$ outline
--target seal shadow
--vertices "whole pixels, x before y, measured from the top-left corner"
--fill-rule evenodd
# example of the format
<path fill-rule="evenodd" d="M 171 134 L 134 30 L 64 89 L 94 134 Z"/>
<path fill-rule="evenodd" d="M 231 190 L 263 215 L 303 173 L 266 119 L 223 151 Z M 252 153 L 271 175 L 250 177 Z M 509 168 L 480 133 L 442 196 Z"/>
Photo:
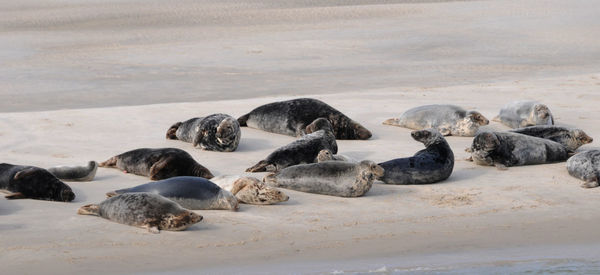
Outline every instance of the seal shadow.
<path fill-rule="evenodd" d="M 22 209 L 22 207 L 15 203 L 5 199 L 0 199 L 0 216 L 3 215 L 9 215 L 14 213 L 17 212 Z M 1 193 L 0 193 L 1 196 L 3 194 Z"/>
<path fill-rule="evenodd" d="M 219 228 L 219 227 L 213 224 L 206 222 L 204 220 L 199 223 L 192 226 L 186 229 L 185 231 L 209 231 L 218 230 Z"/>
<path fill-rule="evenodd" d="M 100 181 L 109 179 L 119 177 L 116 175 L 96 175 L 92 181 L 88 181 L 91 182 Z"/>
<path fill-rule="evenodd" d="M 497 169 L 491 166 L 487 167 L 476 167 L 480 165 L 472 164 L 475 166 L 471 168 L 466 168 L 455 170 L 452 173 L 449 178 L 443 181 L 433 184 L 443 184 L 463 181 L 466 180 L 470 180 L 478 177 L 492 170 L 493 169 L 484 169 L 487 168 L 492 168 L 495 170 Z"/>
<path fill-rule="evenodd" d="M 380 181 L 376 181 L 371 188 L 363 197 L 369 197 L 386 196 L 394 194 L 405 194 L 413 192 L 411 188 L 406 188 L 406 186 L 413 186 L 411 185 L 404 185 L 384 184 L 386 183 Z"/>
<path fill-rule="evenodd" d="M 236 152 L 248 152 L 265 150 L 269 149 L 273 149 L 274 147 L 272 143 L 266 139 L 246 138 L 242 138 L 236 150 Z"/>

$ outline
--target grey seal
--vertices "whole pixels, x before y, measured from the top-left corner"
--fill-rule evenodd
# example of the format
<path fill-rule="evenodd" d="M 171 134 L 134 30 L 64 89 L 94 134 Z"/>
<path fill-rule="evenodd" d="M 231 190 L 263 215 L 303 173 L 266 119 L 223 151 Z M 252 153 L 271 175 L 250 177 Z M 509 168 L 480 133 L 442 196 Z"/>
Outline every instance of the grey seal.
<path fill-rule="evenodd" d="M 169 128 L 166 135 L 167 139 L 176 139 L 192 143 L 194 147 L 198 147 L 204 150 L 227 152 L 231 152 L 236 150 L 240 142 L 241 134 L 240 125 L 236 119 L 228 115 L 219 113 L 210 115 L 205 117 L 199 117 L 190 119 L 183 122 L 178 122 Z"/>
<path fill-rule="evenodd" d="M 298 164 L 314 162 L 320 150 L 324 149 L 328 149 L 337 154 L 337 144 L 334 136 L 332 132 L 330 123 L 326 119 L 320 118 L 313 122 L 310 126 L 311 133 L 306 135 L 291 143 L 277 149 L 265 158 L 246 170 L 246 172 L 252 172 L 277 171 L 286 167 Z"/>
<path fill-rule="evenodd" d="M 333 133 L 337 139 L 359 139 L 364 140 L 368 139 L 372 136 L 371 132 L 361 125 L 327 104 L 319 100 L 310 98 L 300 98 L 291 100 L 271 103 L 260 106 L 256 108 L 247 114 L 240 117 L 238 121 L 241 126 L 246 126 L 259 129 L 270 132 L 298 137 L 305 133 L 305 127 L 314 121 L 319 118 L 325 118 L 331 123 Z"/>
<path fill-rule="evenodd" d="M 158 180 L 178 176 L 192 176 L 201 177 L 209 179 L 213 177 L 212 173 L 206 168 L 194 160 L 190 154 L 182 150 L 174 148 L 162 148 L 158 149 L 142 148 L 129 151 L 110 158 L 106 161 L 99 164 L 100 167 L 115 167 L 127 173 L 132 173 L 137 175 L 146 176 L 153 180 Z"/>
<path fill-rule="evenodd" d="M 539 125 L 554 125 L 554 120 L 551 111 L 547 106 L 536 101 L 515 101 L 509 103 L 502 107 L 498 116 L 493 119 L 493 120 L 501 123 L 511 128 L 518 128 Z"/>
<path fill-rule="evenodd" d="M 588 150 L 574 155 L 567 160 L 566 164 L 568 172 L 571 176 L 578 178 L 585 181 L 585 183 L 581 185 L 584 188 L 591 188 L 600 186 L 600 150 Z"/>
<path fill-rule="evenodd" d="M 262 181 L 271 186 L 285 188 L 305 192 L 335 196 L 346 197 L 358 197 L 363 195 L 369 191 L 375 179 L 384 175 L 384 169 L 372 161 L 364 160 L 359 163 L 355 163 L 335 161 L 329 161 L 317 163 L 296 165 L 284 169 L 276 173 L 272 173 L 266 176 Z"/>
<path fill-rule="evenodd" d="M 182 177 L 174 177 L 154 182 L 151 182 L 133 187 L 117 190 L 105 194 L 110 197 L 126 193 L 143 192 L 147 192 L 160 195 L 174 201 L 185 208 L 195 210 L 238 210 L 238 201 L 229 191 L 222 189 L 212 182 L 206 179 L 198 177 L 180 176 Z"/>
<path fill-rule="evenodd" d="M 284 193 L 276 188 L 268 186 L 264 183 L 254 177 L 232 176 L 218 176 L 210 180 L 222 188 L 232 193 L 241 203 L 260 205 L 267 205 L 281 202 L 288 201 L 289 197 Z"/>
<path fill-rule="evenodd" d="M 179 231 L 184 230 L 196 223 L 200 222 L 204 217 L 184 208 L 174 202 L 157 194 L 145 193 L 127 193 L 121 195 L 109 198 L 98 204 L 88 204 L 78 209 L 78 214 L 83 215 L 95 215 L 119 223 L 148 229 L 148 232 L 157 233 L 161 230 Z"/>
<path fill-rule="evenodd" d="M 70 187 L 61 181 L 48 171 L 42 168 L 31 166 L 15 165 L 4 163 L 0 163 L 0 188 L 8 195 L 4 196 L 8 199 L 21 199 L 28 198 L 42 200 L 69 202 L 75 198 L 75 195 Z"/>
<path fill-rule="evenodd" d="M 559 143 L 566 147 L 569 152 L 574 152 L 581 146 L 593 142 L 593 138 L 587 135 L 583 130 L 577 129 L 571 129 L 569 128 L 551 125 L 535 125 L 537 126 L 532 126 L 510 130 L 510 132 L 518 133 L 541 138 L 548 139 Z"/>
<path fill-rule="evenodd" d="M 356 160 L 350 157 L 344 155 L 338 154 L 334 154 L 328 149 L 324 149 L 319 152 L 315 162 L 334 161 L 336 161 L 357 162 Z"/>
<path fill-rule="evenodd" d="M 397 126 L 417 130 L 421 130 L 431 128 L 437 129 L 444 136 L 450 135 L 459 136 L 474 136 L 478 130 L 480 126 L 489 124 L 489 120 L 480 113 L 476 111 L 468 111 L 458 106 L 444 104 L 446 105 L 426 105 L 413 108 L 406 111 L 397 118 L 388 119 L 382 124 Z"/>
<path fill-rule="evenodd" d="M 92 181 L 95 177 L 98 166 L 98 163 L 94 161 L 90 161 L 86 166 L 57 166 L 46 169 L 58 178 L 62 180 L 71 181 Z"/>
<path fill-rule="evenodd" d="M 384 176 L 380 179 L 387 184 L 426 184 L 435 183 L 447 179 L 452 173 L 454 165 L 454 154 L 444 137 L 436 129 L 428 129 L 424 130 L 414 131 L 410 134 L 415 140 L 423 143 L 426 148 L 417 152 L 411 157 L 395 159 L 378 164 L 384 169 Z"/>

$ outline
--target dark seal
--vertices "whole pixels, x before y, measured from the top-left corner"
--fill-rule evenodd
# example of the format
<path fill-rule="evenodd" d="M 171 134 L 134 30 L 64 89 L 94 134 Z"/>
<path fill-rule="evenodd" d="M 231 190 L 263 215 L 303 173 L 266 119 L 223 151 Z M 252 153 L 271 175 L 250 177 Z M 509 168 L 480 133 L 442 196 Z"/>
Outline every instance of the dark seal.
<path fill-rule="evenodd" d="M 2 163 L 0 166 L 0 188 L 11 193 L 5 197 L 8 199 L 17 199 L 28 198 L 42 200 L 61 201 L 68 202 L 73 200 L 76 197 L 71 188 L 46 170 L 41 168 L 30 166 L 25 166 Z"/>
<path fill-rule="evenodd" d="M 593 142 L 593 138 L 589 136 L 583 131 L 579 129 L 569 129 L 569 128 L 551 125 L 536 125 L 538 126 L 533 126 L 521 128 L 510 130 L 510 132 L 518 133 L 522 134 L 551 140 L 559 143 L 566 147 L 569 152 L 574 152 L 581 146 Z"/>
<path fill-rule="evenodd" d="M 236 150 L 240 142 L 241 134 L 239 123 L 235 118 L 225 114 L 214 114 L 206 117 L 201 117 L 193 118 L 183 122 L 178 122 L 169 128 L 166 135 L 167 139 L 176 139 L 192 143 L 194 147 L 197 147 L 205 150 L 225 152 L 231 152 Z"/>
<path fill-rule="evenodd" d="M 372 136 L 371 132 L 361 125 L 327 104 L 317 99 L 305 98 L 291 100 L 271 103 L 256 108 L 249 113 L 239 118 L 238 121 L 241 126 L 246 126 L 259 129 L 270 132 L 292 136 L 300 136 L 304 134 L 306 126 L 313 122 L 318 118 L 325 118 L 331 123 L 333 132 L 337 139 L 359 139 L 364 140 L 368 139 Z"/>
<path fill-rule="evenodd" d="M 90 161 L 86 166 L 59 166 L 48 168 L 47 170 L 58 178 L 62 180 L 71 181 L 92 181 L 94 178 L 98 167 L 98 163 L 94 161 Z"/>
<path fill-rule="evenodd" d="M 123 153 L 113 157 L 99 164 L 100 167 L 115 167 L 127 173 L 132 173 L 137 175 L 146 176 L 153 180 L 159 180 L 179 176 L 192 176 L 201 177 L 209 179 L 213 177 L 212 173 L 193 159 L 191 155 L 182 150 L 174 148 L 166 148 L 156 149 L 142 148 Z"/>
<path fill-rule="evenodd" d="M 574 155 L 567 160 L 567 167 L 568 173 L 572 176 L 580 179 L 586 182 L 580 186 L 586 188 L 591 188 L 600 186 L 600 150 L 590 150 L 588 151 L 582 152 Z"/>

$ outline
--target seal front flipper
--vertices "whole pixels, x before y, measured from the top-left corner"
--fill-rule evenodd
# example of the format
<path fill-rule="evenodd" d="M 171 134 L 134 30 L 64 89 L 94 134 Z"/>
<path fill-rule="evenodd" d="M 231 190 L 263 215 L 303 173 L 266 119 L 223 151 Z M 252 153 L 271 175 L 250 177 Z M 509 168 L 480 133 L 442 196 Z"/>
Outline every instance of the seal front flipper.
<path fill-rule="evenodd" d="M 147 228 L 148 232 L 155 234 L 159 234 L 160 232 L 159 228 L 157 226 L 153 226 L 147 225 L 145 226 L 143 226 L 143 228 Z"/>
<path fill-rule="evenodd" d="M 600 182 L 599 184 L 598 181 L 590 181 L 588 182 L 587 182 L 581 185 L 582 188 L 594 188 L 600 186 Z"/>
<path fill-rule="evenodd" d="M 92 215 L 99 216 L 99 209 L 100 209 L 99 205 L 93 204 L 89 204 L 79 208 L 77 213 L 81 215 Z"/>
<path fill-rule="evenodd" d="M 15 199 L 23 199 L 27 198 L 26 196 L 19 192 L 11 193 L 13 192 L 4 192 L 8 194 L 4 196 L 6 197 L 5 198 L 10 200 Z"/>
<path fill-rule="evenodd" d="M 506 166 L 503 164 L 498 163 L 494 163 L 494 166 L 499 170 L 503 170 L 501 171 L 508 170 L 507 166 Z"/>
<path fill-rule="evenodd" d="M 162 173 L 169 163 L 175 159 L 174 157 L 170 156 L 171 157 L 164 158 L 158 161 L 152 165 L 150 169 L 149 174 L 151 180 L 158 180 L 166 178 L 165 175 L 161 175 L 164 173 Z"/>

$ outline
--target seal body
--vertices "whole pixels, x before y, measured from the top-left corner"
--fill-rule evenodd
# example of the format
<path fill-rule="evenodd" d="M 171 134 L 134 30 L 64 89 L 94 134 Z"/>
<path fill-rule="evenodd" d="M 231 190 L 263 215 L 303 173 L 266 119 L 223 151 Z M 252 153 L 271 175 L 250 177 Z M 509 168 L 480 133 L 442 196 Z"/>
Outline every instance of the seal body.
<path fill-rule="evenodd" d="M 335 196 L 346 197 L 358 197 L 363 195 L 370 190 L 375 178 L 383 176 L 384 172 L 383 168 L 371 161 L 366 160 L 359 163 L 332 161 L 317 163 L 297 165 L 286 168 L 278 172 L 267 175 L 263 180 L 267 184 L 271 186 L 285 188 L 305 192 Z"/>
<path fill-rule="evenodd" d="M 589 136 L 583 131 L 579 129 L 569 129 L 569 128 L 551 125 L 537 125 L 527 127 L 510 130 L 510 132 L 518 133 L 522 134 L 551 140 L 559 143 L 566 147 L 569 152 L 573 152 L 583 145 L 593 142 L 593 138 Z"/>
<path fill-rule="evenodd" d="M 98 167 L 98 163 L 94 161 L 90 161 L 86 166 L 57 166 L 46 169 L 59 179 L 69 181 L 92 181 L 94 178 Z"/>
<path fill-rule="evenodd" d="M 571 176 L 578 178 L 586 182 L 581 187 L 587 188 L 598 187 L 600 184 L 600 150 L 591 150 L 583 152 L 574 155 L 568 159 L 566 164 L 568 172 Z"/>
<path fill-rule="evenodd" d="M 195 161 L 190 154 L 182 150 L 174 148 L 162 148 L 158 149 L 142 148 L 129 151 L 118 155 L 111 158 L 106 161 L 99 164 L 100 167 L 115 167 L 127 173 L 132 173 L 137 175 L 146 176 L 153 180 L 157 180 L 180 176 L 193 176 L 207 178 L 209 179 L 213 177 L 212 173 L 206 168 Z"/>
<path fill-rule="evenodd" d="M 289 144 L 277 149 L 266 157 L 266 159 L 260 161 L 255 165 L 247 169 L 246 172 L 252 172 L 277 171 L 286 167 L 298 164 L 307 163 L 313 163 L 318 155 L 319 151 L 323 149 L 328 149 L 337 154 L 337 144 L 329 122 L 322 118 L 318 118 L 313 124 L 310 129 L 315 131 L 301 137 L 297 140 Z"/>
<path fill-rule="evenodd" d="M 246 126 L 259 129 L 270 132 L 292 136 L 302 136 L 305 132 L 305 127 L 314 121 L 318 118 L 324 118 L 328 120 L 332 126 L 333 133 L 337 139 L 368 139 L 372 136 L 371 132 L 361 125 L 327 104 L 319 100 L 310 98 L 301 98 L 290 100 L 271 103 L 257 107 L 249 113 L 239 118 L 238 121 L 241 126 Z"/>
<path fill-rule="evenodd" d="M 107 193 L 109 197 L 125 193 L 146 192 L 160 195 L 174 201 L 185 208 L 195 210 L 238 210 L 238 200 L 228 191 L 221 188 L 212 182 L 206 179 L 198 177 L 191 177 L 183 176 L 181 177 L 174 177 L 154 182 L 147 183 L 130 188 L 122 189 Z"/>
<path fill-rule="evenodd" d="M 109 220 L 123 224 L 139 227 L 146 228 L 153 233 L 159 233 L 159 230 L 166 230 L 177 231 L 184 230 L 196 223 L 201 221 L 203 217 L 189 210 L 183 208 L 175 202 L 156 194 L 146 193 L 128 193 L 109 198 L 98 204 L 85 205 L 78 210 L 78 214 L 85 215 L 96 215 Z"/>
<path fill-rule="evenodd" d="M 421 130 L 431 128 L 438 130 L 442 135 L 467 136 L 474 136 L 479 128 L 481 126 L 489 124 L 489 120 L 480 113 L 476 111 L 467 111 L 459 106 L 451 105 L 426 105 L 413 108 L 406 111 L 397 118 L 387 119 L 383 124 L 403 127 L 416 130 Z"/>
<path fill-rule="evenodd" d="M 384 169 L 384 176 L 380 179 L 387 184 L 429 184 L 445 180 L 450 176 L 453 170 L 454 162 L 454 154 L 450 147 L 442 135 L 436 129 L 428 129 L 424 130 L 414 131 L 410 134 L 414 139 L 423 143 L 427 147 L 415 153 L 412 157 L 395 159 L 378 164 Z"/>
<path fill-rule="evenodd" d="M 253 177 L 231 176 L 218 176 L 210 180 L 226 190 L 231 192 L 240 202 L 248 204 L 263 205 L 273 204 L 289 200 L 288 196 L 276 188 L 268 186 L 259 180 Z"/>
<path fill-rule="evenodd" d="M 353 162 L 357 162 L 356 160 L 347 156 L 338 154 L 334 154 L 328 149 L 324 149 L 319 152 L 315 162 L 334 161 L 340 161 Z"/>
<path fill-rule="evenodd" d="M 509 103 L 502 108 L 499 115 L 493 120 L 500 122 L 505 125 L 512 128 L 516 128 L 539 125 L 554 125 L 554 122 L 552 114 L 547 106 L 536 101 L 515 101 Z"/>
<path fill-rule="evenodd" d="M 241 136 L 241 131 L 238 121 L 234 118 L 225 114 L 213 114 L 208 116 L 193 118 L 183 122 L 176 123 L 169 128 L 166 135 L 168 139 L 176 139 L 191 143 L 196 147 L 206 150 L 226 152 L 231 152 L 236 150 L 239 144 Z"/>
<path fill-rule="evenodd" d="M 6 198 L 9 199 L 15 199 L 28 198 L 42 200 L 61 201 L 68 202 L 74 200 L 75 195 L 70 187 L 61 181 L 45 169 L 32 166 L 13 165 L 5 163 L 0 163 L 0 188 L 10 193 Z"/>

